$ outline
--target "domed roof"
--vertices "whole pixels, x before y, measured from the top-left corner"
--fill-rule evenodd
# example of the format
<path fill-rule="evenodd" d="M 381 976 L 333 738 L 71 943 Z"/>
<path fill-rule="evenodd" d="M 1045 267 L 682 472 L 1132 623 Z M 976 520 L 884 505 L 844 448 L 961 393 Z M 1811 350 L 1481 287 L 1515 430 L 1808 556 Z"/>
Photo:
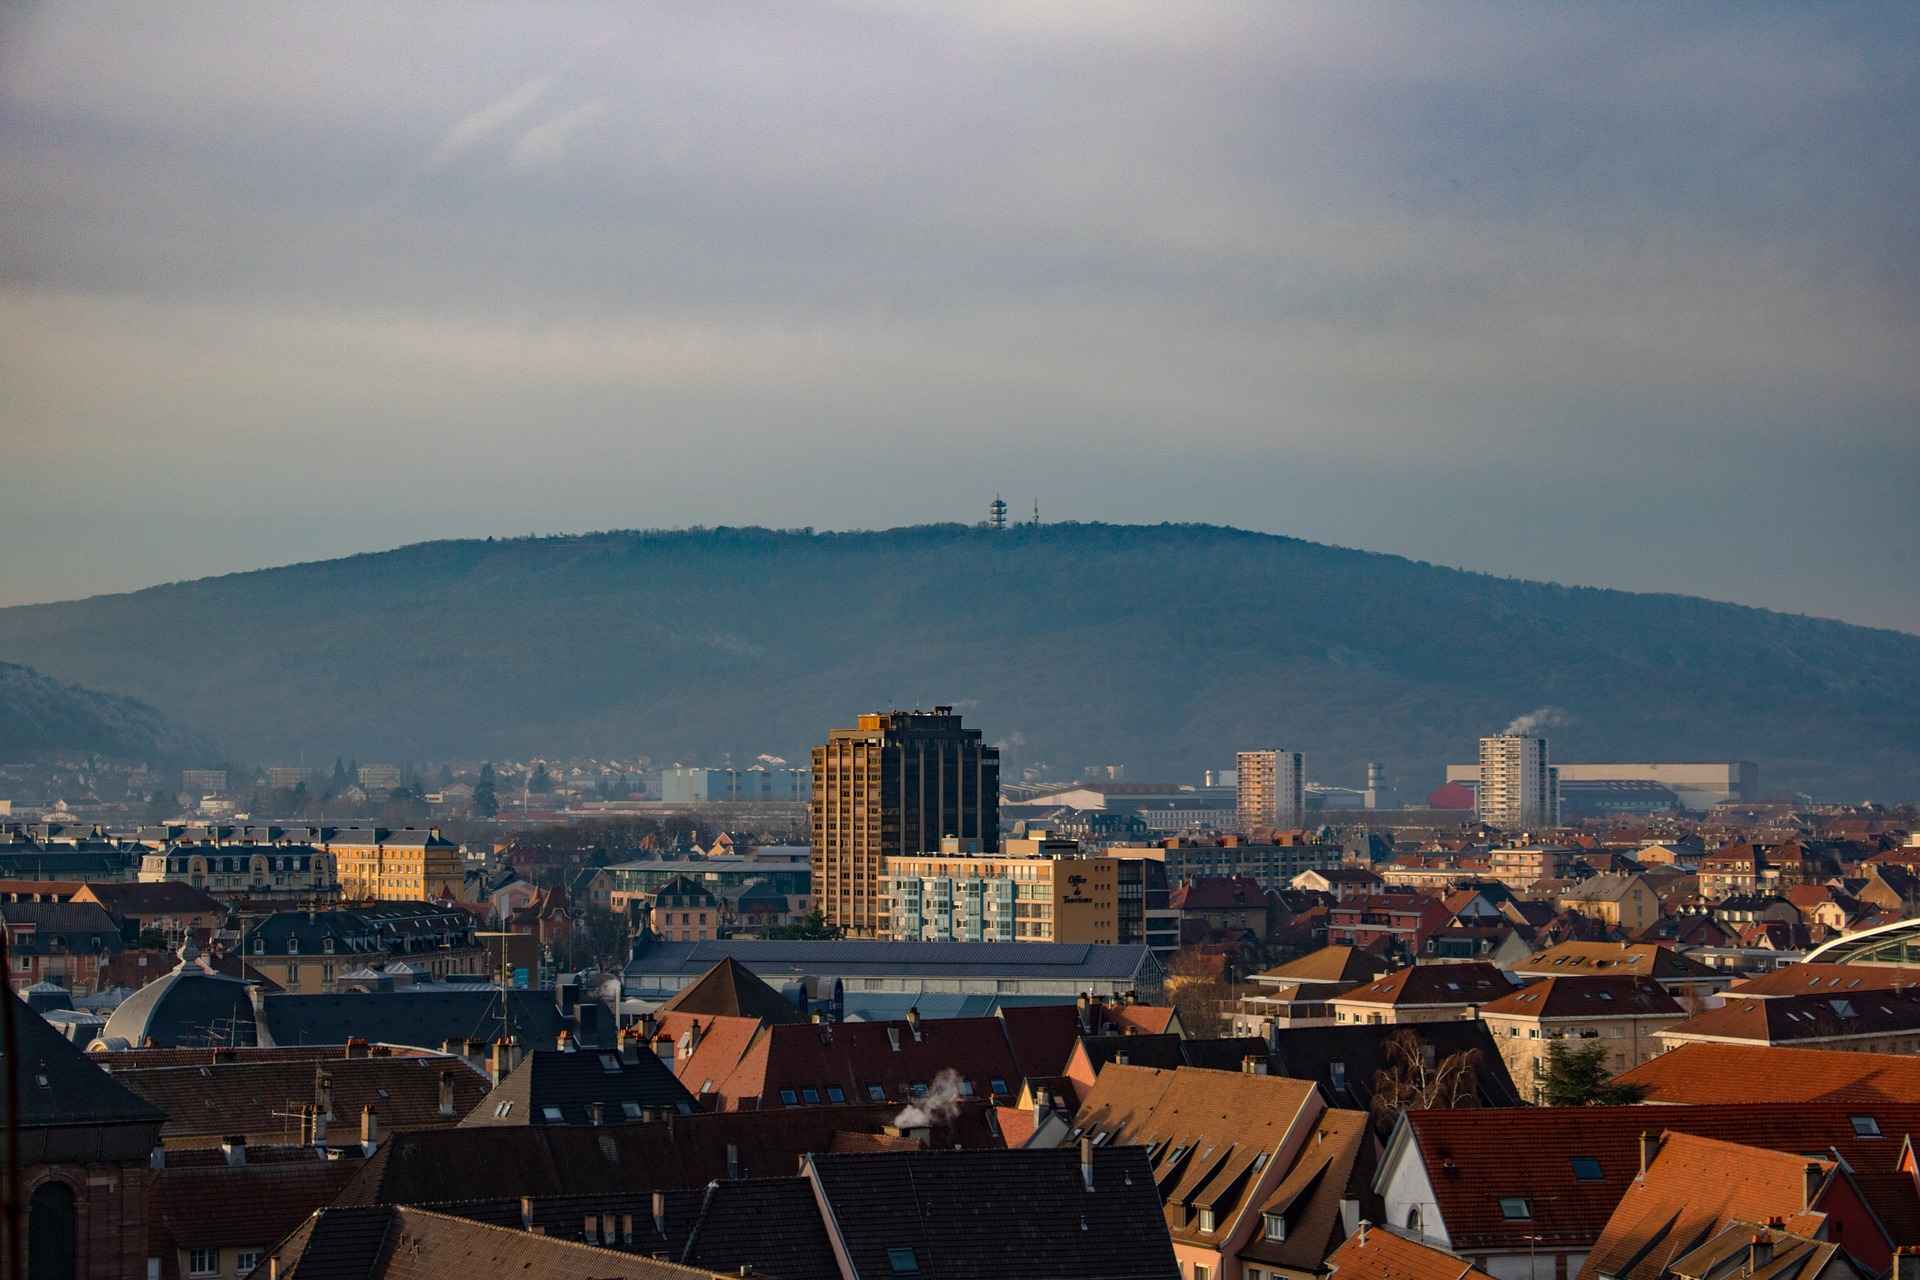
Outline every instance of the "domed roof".
<path fill-rule="evenodd" d="M 248 982 L 211 971 L 200 958 L 191 941 L 180 948 L 180 962 L 171 972 L 139 989 L 116 1008 L 99 1035 L 100 1041 L 122 1040 L 130 1046 L 174 1047 L 213 1044 L 254 1045 L 256 1033 Z"/>

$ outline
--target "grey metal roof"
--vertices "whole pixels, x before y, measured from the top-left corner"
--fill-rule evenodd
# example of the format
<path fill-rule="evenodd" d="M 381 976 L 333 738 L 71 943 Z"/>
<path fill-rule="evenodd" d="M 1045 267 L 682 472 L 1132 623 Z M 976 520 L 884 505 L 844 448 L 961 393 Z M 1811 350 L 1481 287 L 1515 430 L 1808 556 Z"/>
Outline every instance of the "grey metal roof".
<path fill-rule="evenodd" d="M 764 978 L 793 974 L 830 974 L 844 976 L 1006 977 L 1127 979 L 1158 965 L 1144 944 L 997 943 L 924 943 L 920 942 L 714 940 L 694 942 L 648 942 L 636 947 L 626 976 L 701 974 L 723 959 L 732 958 Z"/>
<path fill-rule="evenodd" d="M 140 1047 L 150 1039 L 159 1047 L 192 1046 L 214 1044 L 253 1045 L 255 1034 L 253 1007 L 246 982 L 210 971 L 190 951 L 172 971 L 135 992 L 115 1009 L 101 1035 L 102 1040 L 124 1040 L 129 1047 Z"/>

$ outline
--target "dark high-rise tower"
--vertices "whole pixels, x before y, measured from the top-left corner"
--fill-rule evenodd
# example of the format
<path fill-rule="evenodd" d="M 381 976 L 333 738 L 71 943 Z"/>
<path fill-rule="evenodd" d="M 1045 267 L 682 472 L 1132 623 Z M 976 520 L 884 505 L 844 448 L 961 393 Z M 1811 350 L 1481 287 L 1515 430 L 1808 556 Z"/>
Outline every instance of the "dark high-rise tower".
<path fill-rule="evenodd" d="M 997 852 L 999 759 L 998 749 L 983 745 L 981 731 L 964 729 L 950 706 L 929 712 L 896 710 L 859 715 L 857 728 L 831 730 L 827 743 L 812 750 L 813 790 L 811 805 L 813 894 L 826 920 L 855 936 L 874 936 L 884 929 L 886 857 L 940 851 L 942 837 L 957 837 L 963 851 Z"/>

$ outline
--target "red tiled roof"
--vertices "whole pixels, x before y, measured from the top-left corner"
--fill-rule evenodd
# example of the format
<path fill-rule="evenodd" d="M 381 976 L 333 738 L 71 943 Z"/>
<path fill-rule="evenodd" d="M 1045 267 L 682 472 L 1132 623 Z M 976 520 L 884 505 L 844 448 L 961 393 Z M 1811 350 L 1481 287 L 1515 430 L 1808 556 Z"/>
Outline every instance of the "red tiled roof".
<path fill-rule="evenodd" d="M 1881 1171 L 1893 1168 L 1900 1150 L 1897 1140 L 1861 1136 L 1852 1124 L 1853 1115 L 1872 1114 L 1883 1135 L 1920 1131 L 1920 1104 L 1794 1103 L 1409 1111 L 1404 1122 L 1415 1140 L 1450 1240 L 1457 1249 L 1526 1251 L 1532 1235 L 1545 1247 L 1576 1248 L 1596 1239 L 1640 1167 L 1640 1136 L 1648 1132 L 1692 1133 L 1761 1148 L 1794 1153 L 1837 1149 L 1856 1170 Z M 1519 1220 L 1504 1217 L 1501 1197 L 1527 1198 L 1534 1216 Z M 1573 1158 L 1590 1157 L 1598 1165 L 1599 1178 L 1581 1178 Z M 1741 1096 L 1733 1088 L 1718 1096 Z"/>
<path fill-rule="evenodd" d="M 1253 877 L 1201 877 L 1175 889 L 1169 897 L 1169 905 L 1175 910 L 1213 910 L 1264 909 L 1269 903 L 1268 891 Z"/>
<path fill-rule="evenodd" d="M 1862 990 L 1885 990 L 1920 985 L 1920 971 L 1890 966 L 1852 965 L 1815 962 L 1790 965 L 1745 979 L 1733 985 L 1726 993 L 1728 997 L 1759 998 L 1811 995 L 1843 995 Z"/>
<path fill-rule="evenodd" d="M 889 1100 L 907 1101 L 916 1087 L 927 1088 L 945 1070 L 955 1071 L 978 1098 L 986 1099 L 1000 1081 L 1009 1096 L 1023 1078 L 998 1018 L 922 1019 L 917 1037 L 907 1021 L 785 1025 L 762 1028 L 735 1069 L 716 1086 L 725 1108 L 782 1106 L 782 1090 L 792 1090 L 803 1104 L 810 1089 L 823 1101 L 831 1100 L 830 1089 L 841 1089 L 847 1102 L 867 1102 L 877 1086 Z"/>
<path fill-rule="evenodd" d="M 1335 997 L 1338 1001 L 1405 1007 L 1431 1005 L 1487 1004 L 1512 992 L 1515 986 L 1500 969 L 1486 962 L 1418 965 L 1396 971 Z"/>
<path fill-rule="evenodd" d="M 1643 976 L 1611 975 L 1575 975 L 1539 979 L 1526 987 L 1482 1006 L 1482 1014 L 1506 1014 L 1543 1018 L 1589 1018 L 1636 1015 L 1683 1015 L 1685 1011 L 1654 979 Z"/>
<path fill-rule="evenodd" d="M 1907 988 L 1899 990 L 1872 990 L 1785 996 L 1768 999 L 1728 999 L 1722 1007 L 1704 1011 L 1662 1031 L 1670 1037 L 1695 1037 L 1743 1041 L 1759 1045 L 1920 1032 L 1920 989 Z"/>
<path fill-rule="evenodd" d="M 1920 1103 L 1920 1057 L 1834 1050 L 1785 1048 L 1738 1044 L 1685 1043 L 1617 1077 L 1619 1082 L 1646 1086 L 1648 1102 L 1683 1104 L 1712 1102 L 1735 1097 L 1746 1101 L 1807 1103 L 1836 1101 Z"/>
<path fill-rule="evenodd" d="M 1325 1261 L 1327 1269 L 1340 1280 L 1493 1280 L 1490 1276 L 1459 1256 L 1429 1244 L 1414 1241 L 1393 1231 L 1375 1226 L 1347 1238 Z"/>

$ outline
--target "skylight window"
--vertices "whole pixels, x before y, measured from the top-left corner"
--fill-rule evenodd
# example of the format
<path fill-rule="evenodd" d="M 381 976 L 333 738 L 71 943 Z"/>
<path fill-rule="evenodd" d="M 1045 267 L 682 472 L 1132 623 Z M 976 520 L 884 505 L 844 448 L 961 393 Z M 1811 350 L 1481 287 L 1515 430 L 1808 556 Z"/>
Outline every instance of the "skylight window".
<path fill-rule="evenodd" d="M 1006 1080 L 1002 1078 L 995 1077 L 990 1080 L 990 1087 L 994 1093 L 1004 1095 L 1010 1092 L 1009 1091 Z"/>
<path fill-rule="evenodd" d="M 612 1075 L 620 1075 L 622 1068 L 619 1058 L 613 1054 L 600 1054 L 599 1059 L 600 1066 L 604 1073 Z"/>
<path fill-rule="evenodd" d="M 553 1106 L 542 1106 L 542 1118 L 549 1123 L 557 1123 L 563 1118 L 560 1108 Z"/>
<path fill-rule="evenodd" d="M 783 1104 L 791 1106 L 798 1105 L 799 1099 L 798 1093 L 793 1088 L 784 1088 L 779 1090 L 779 1097 Z"/>
<path fill-rule="evenodd" d="M 624 1101 L 622 1105 L 623 1115 L 629 1119 L 639 1119 L 641 1112 L 640 1105 L 634 1101 Z"/>
<path fill-rule="evenodd" d="M 884 1087 L 876 1083 L 869 1083 L 866 1087 L 867 1095 L 871 1101 L 884 1101 L 886 1096 Z"/>
<path fill-rule="evenodd" d="M 1602 1167 L 1597 1159 L 1590 1156 L 1574 1156 L 1570 1158 L 1573 1175 L 1577 1181 L 1603 1181 Z"/>
<path fill-rule="evenodd" d="M 1530 1202 L 1524 1197 L 1503 1197 L 1498 1201 L 1502 1217 L 1508 1220 L 1529 1220 L 1532 1216 Z"/>
<path fill-rule="evenodd" d="M 1883 1135 L 1876 1118 L 1870 1115 L 1851 1115 L 1849 1119 L 1855 1135 L 1859 1137 L 1878 1137 Z"/>
<path fill-rule="evenodd" d="M 804 1102 L 810 1105 L 818 1105 L 821 1101 L 821 1094 L 817 1088 L 808 1087 L 802 1090 L 802 1098 Z"/>
<path fill-rule="evenodd" d="M 887 1259 L 890 1270 L 894 1275 L 918 1274 L 920 1270 L 914 1249 L 908 1247 L 895 1247 L 887 1249 Z"/>
<path fill-rule="evenodd" d="M 843 1103 L 847 1100 L 845 1092 L 840 1086 L 828 1086 L 826 1092 L 828 1100 L 833 1103 Z"/>

